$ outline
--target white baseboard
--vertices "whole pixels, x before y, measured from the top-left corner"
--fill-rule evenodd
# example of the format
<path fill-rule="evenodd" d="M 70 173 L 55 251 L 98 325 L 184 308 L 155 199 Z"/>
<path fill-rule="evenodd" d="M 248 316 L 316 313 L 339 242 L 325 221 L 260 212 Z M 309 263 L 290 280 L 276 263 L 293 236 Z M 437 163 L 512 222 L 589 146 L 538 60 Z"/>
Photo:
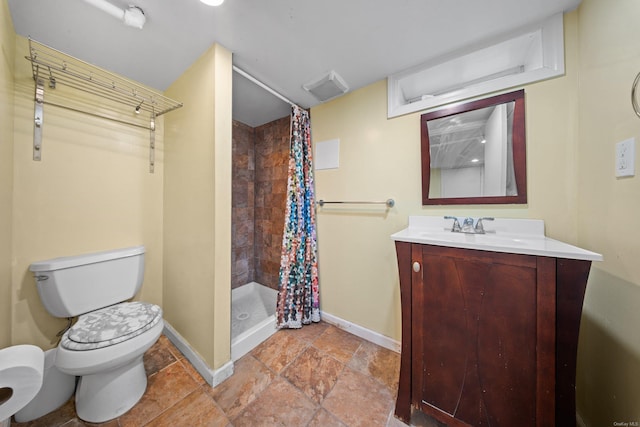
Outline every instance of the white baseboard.
<path fill-rule="evenodd" d="M 338 317 L 323 311 L 321 311 L 321 319 L 326 322 L 368 341 L 381 346 L 395 352 L 400 353 L 401 347 L 401 343 L 391 338 Z"/>
<path fill-rule="evenodd" d="M 232 375 L 234 371 L 234 364 L 231 360 L 216 370 L 212 370 L 202 358 L 188 343 L 165 319 L 164 332 L 167 337 L 186 358 L 212 388 L 221 383 Z"/>

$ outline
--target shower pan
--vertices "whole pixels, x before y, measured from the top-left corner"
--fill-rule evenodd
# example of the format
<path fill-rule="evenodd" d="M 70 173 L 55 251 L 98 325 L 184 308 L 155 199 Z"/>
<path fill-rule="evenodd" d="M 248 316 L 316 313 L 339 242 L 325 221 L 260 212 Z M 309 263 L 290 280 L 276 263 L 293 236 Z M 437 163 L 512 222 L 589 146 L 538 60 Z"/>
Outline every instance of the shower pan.
<path fill-rule="evenodd" d="M 277 330 L 275 315 L 276 307 L 277 291 L 255 282 L 251 282 L 232 290 L 231 329 L 231 357 L 234 362 L 271 336 Z"/>

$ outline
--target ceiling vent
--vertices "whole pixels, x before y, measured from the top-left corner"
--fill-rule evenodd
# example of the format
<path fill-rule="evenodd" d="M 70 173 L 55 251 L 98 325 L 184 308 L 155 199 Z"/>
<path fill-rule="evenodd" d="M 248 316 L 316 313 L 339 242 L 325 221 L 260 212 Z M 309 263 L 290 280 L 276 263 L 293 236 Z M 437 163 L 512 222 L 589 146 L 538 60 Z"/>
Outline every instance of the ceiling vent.
<path fill-rule="evenodd" d="M 330 71 L 329 73 L 317 80 L 303 85 L 303 88 L 310 93 L 317 99 L 322 102 L 332 99 L 345 93 L 348 91 L 348 86 L 340 76 L 334 71 Z"/>

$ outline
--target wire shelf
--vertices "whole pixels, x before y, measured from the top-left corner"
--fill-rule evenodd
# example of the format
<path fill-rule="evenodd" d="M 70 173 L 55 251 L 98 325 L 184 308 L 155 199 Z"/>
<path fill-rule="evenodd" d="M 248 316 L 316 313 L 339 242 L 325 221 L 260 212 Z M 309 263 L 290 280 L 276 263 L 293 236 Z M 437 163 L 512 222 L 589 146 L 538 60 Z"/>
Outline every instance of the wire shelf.
<path fill-rule="evenodd" d="M 99 96 L 103 98 L 123 104 L 140 111 L 146 111 L 156 117 L 181 107 L 183 104 L 141 85 L 90 64 L 29 38 L 29 56 L 25 57 L 32 63 L 33 78 L 37 83 L 40 79 L 48 82 L 49 88 L 55 88 L 58 83 L 81 91 Z"/>

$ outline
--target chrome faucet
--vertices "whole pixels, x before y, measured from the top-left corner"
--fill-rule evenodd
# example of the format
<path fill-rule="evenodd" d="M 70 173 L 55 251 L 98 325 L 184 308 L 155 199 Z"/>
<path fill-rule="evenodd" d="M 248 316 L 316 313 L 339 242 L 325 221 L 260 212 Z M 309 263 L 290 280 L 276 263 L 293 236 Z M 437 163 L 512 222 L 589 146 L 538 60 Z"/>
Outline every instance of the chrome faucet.
<path fill-rule="evenodd" d="M 454 232 L 461 232 L 461 227 L 457 217 L 451 216 L 444 216 L 444 219 L 453 219 L 453 225 L 451 231 Z"/>
<path fill-rule="evenodd" d="M 492 217 L 482 217 L 478 219 L 474 229 L 475 234 L 485 234 L 485 231 L 483 225 L 483 220 L 486 221 L 492 221 L 495 219 Z"/>
<path fill-rule="evenodd" d="M 479 218 L 474 226 L 474 219 L 470 217 L 464 218 L 462 226 L 461 226 L 457 217 L 451 216 L 445 216 L 444 219 L 452 219 L 454 222 L 451 231 L 456 233 L 477 234 L 485 234 L 484 226 L 483 225 L 483 221 L 492 221 L 495 219 L 492 217 L 483 217 Z"/>

